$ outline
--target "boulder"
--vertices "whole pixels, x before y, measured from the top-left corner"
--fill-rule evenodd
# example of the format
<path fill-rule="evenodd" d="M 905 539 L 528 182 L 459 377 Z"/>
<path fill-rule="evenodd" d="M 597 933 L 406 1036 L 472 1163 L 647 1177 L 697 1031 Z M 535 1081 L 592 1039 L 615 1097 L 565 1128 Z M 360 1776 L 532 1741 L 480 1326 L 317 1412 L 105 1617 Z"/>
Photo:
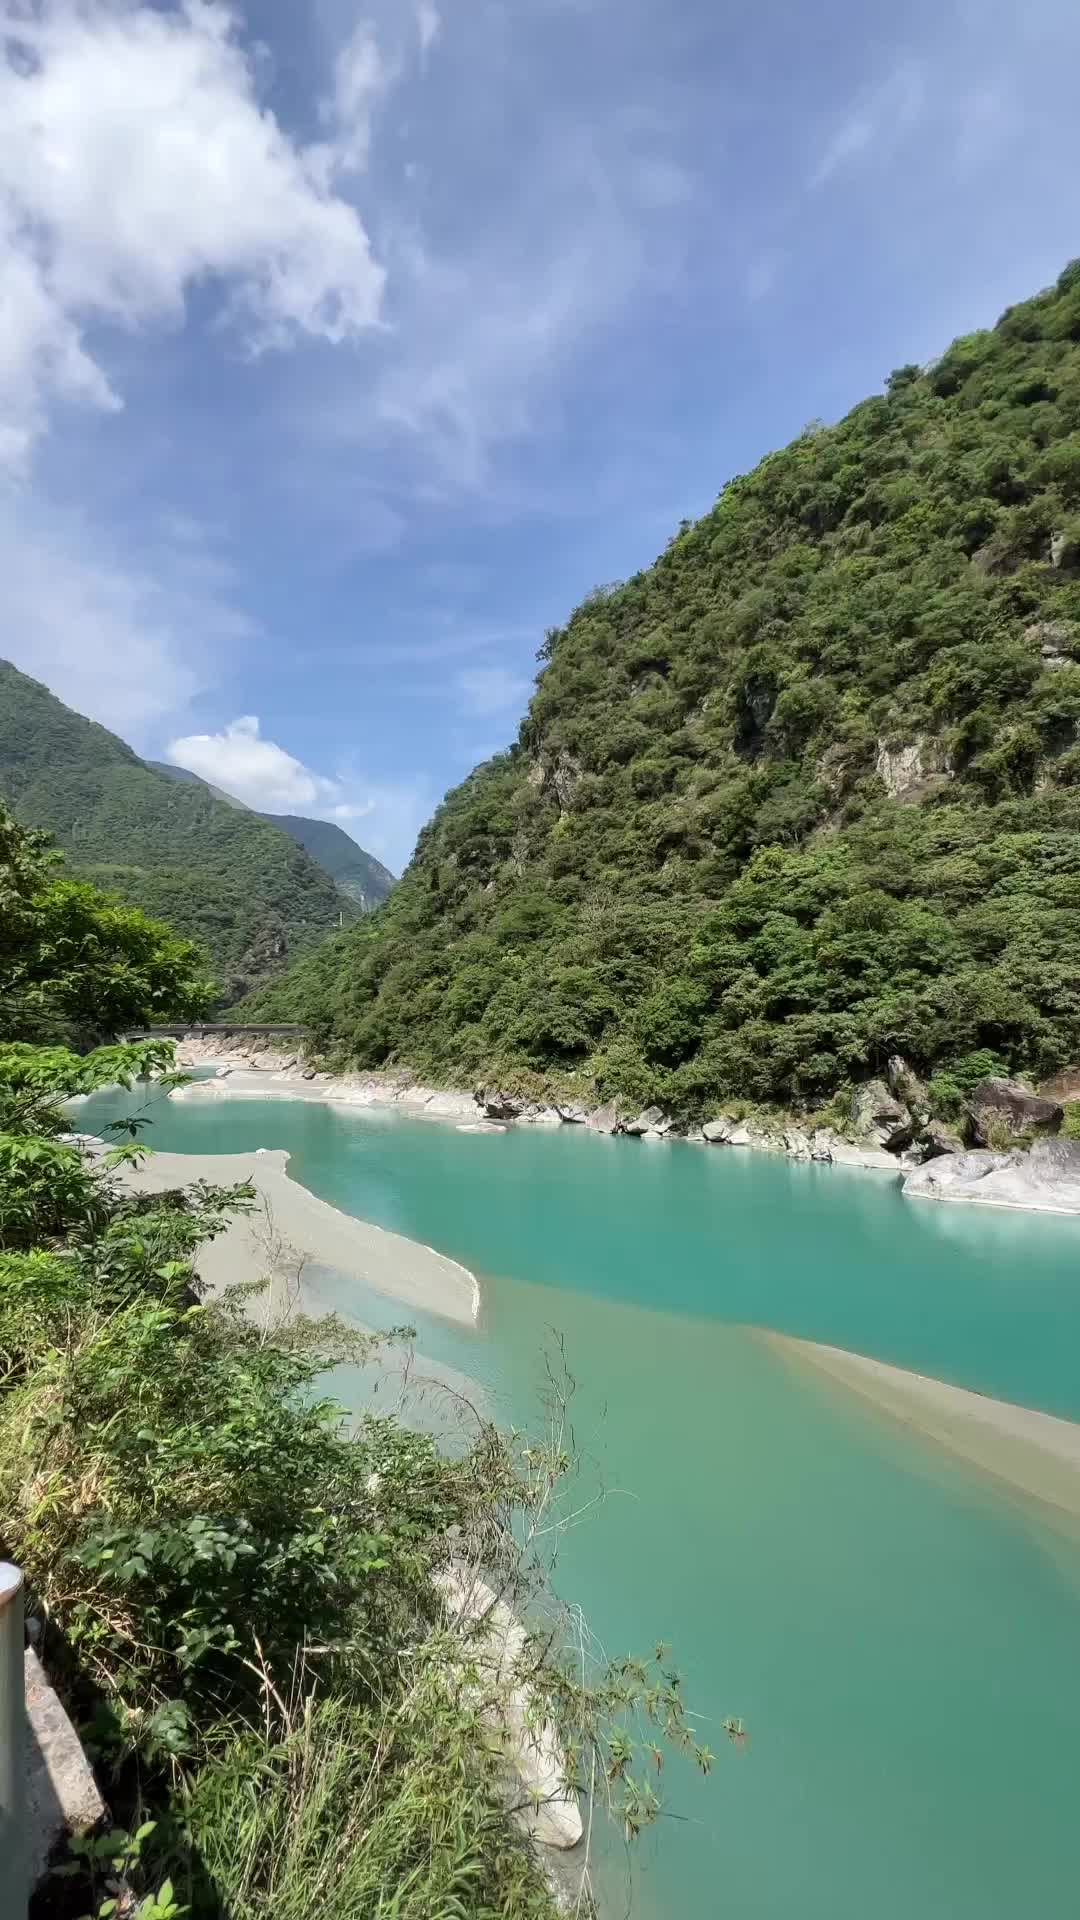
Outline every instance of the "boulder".
<path fill-rule="evenodd" d="M 817 1128 L 810 1137 L 809 1146 L 809 1156 L 814 1162 L 830 1163 L 834 1157 L 835 1136 L 829 1128 Z"/>
<path fill-rule="evenodd" d="M 910 1144 L 913 1132 L 912 1116 L 908 1108 L 892 1094 L 882 1080 L 874 1079 L 857 1087 L 852 1104 L 852 1121 L 858 1137 L 874 1146 L 894 1151 Z"/>
<path fill-rule="evenodd" d="M 788 1157 L 799 1160 L 808 1160 L 810 1156 L 810 1139 L 803 1130 L 796 1128 L 784 1129 L 783 1138 L 783 1146 Z"/>
<path fill-rule="evenodd" d="M 911 1108 L 926 1108 L 928 1098 L 926 1087 L 910 1065 L 900 1054 L 893 1054 L 887 1062 L 887 1083 L 894 1100 Z"/>
<path fill-rule="evenodd" d="M 730 1144 L 732 1134 L 737 1130 L 735 1121 L 725 1116 L 718 1116 L 716 1119 L 706 1122 L 702 1129 L 702 1135 L 705 1141 L 710 1144 Z"/>
<path fill-rule="evenodd" d="M 518 1119 L 528 1104 L 524 1098 L 498 1089 L 477 1089 L 476 1099 L 486 1117 L 493 1120 L 504 1121 Z"/>
<path fill-rule="evenodd" d="M 306 1067 L 302 1072 L 301 1078 L 306 1081 L 313 1081 L 316 1077 L 316 1070 L 312 1067 Z"/>
<path fill-rule="evenodd" d="M 948 1123 L 940 1120 L 930 1120 L 924 1127 L 921 1138 L 925 1159 L 931 1159 L 949 1154 L 957 1154 L 964 1152 L 964 1141 L 959 1131 Z"/>
<path fill-rule="evenodd" d="M 555 1110 L 560 1120 L 566 1124 L 585 1124 L 588 1117 L 588 1111 L 583 1104 L 576 1102 L 562 1102 L 556 1104 Z"/>
<path fill-rule="evenodd" d="M 1059 1101 L 1036 1093 L 1018 1081 L 992 1076 L 980 1082 L 973 1092 L 969 1106 L 976 1143 L 986 1147 L 995 1136 L 1016 1139 L 1031 1133 L 1055 1133 L 1061 1125 L 1064 1111 Z"/>
<path fill-rule="evenodd" d="M 625 1121 L 621 1130 L 626 1134 L 639 1137 L 649 1133 L 661 1134 L 669 1129 L 670 1122 L 658 1106 L 652 1105 L 643 1110 L 636 1118 Z"/>
<path fill-rule="evenodd" d="M 1073 644 L 1080 635 L 1077 628 L 1068 622 L 1057 620 L 1035 622 L 1024 629 L 1022 637 L 1025 642 L 1038 647 L 1043 668 L 1054 669 L 1065 666 L 1072 657 Z"/>
<path fill-rule="evenodd" d="M 589 1113 L 585 1122 L 588 1129 L 602 1134 L 613 1134 L 619 1130 L 620 1124 L 618 1110 L 615 1102 L 609 1102 Z"/>
<path fill-rule="evenodd" d="M 977 1150 L 936 1159 L 909 1175 L 904 1187 L 905 1195 L 981 1203 L 1038 1211 L 1080 1214 L 1080 1142 L 1046 1137 L 1037 1141 L 1028 1152 L 1017 1150 L 1005 1153 Z"/>
<path fill-rule="evenodd" d="M 734 1127 L 728 1136 L 726 1143 L 732 1146 L 748 1146 L 752 1144 L 752 1137 L 749 1129 L 744 1125 L 739 1125 Z"/>

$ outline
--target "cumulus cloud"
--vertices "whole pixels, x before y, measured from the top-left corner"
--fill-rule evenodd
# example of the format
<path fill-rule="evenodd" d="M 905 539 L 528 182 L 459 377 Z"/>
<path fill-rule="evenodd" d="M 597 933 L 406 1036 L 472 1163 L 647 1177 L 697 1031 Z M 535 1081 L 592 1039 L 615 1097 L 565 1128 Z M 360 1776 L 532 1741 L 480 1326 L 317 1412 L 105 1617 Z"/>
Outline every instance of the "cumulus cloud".
<path fill-rule="evenodd" d="M 245 714 L 217 733 L 194 734 L 172 740 L 167 747 L 168 760 L 221 787 L 258 811 L 333 814 L 336 818 L 358 817 L 362 809 L 350 809 L 337 781 L 317 774 L 274 741 L 261 737 L 259 717 Z"/>
<path fill-rule="evenodd" d="M 237 37 L 237 17 L 219 0 L 188 0 L 171 12 L 137 0 L 0 0 L 0 453 L 9 464 L 25 457 L 54 398 L 113 409 L 121 403 L 86 336 L 101 322 L 131 328 L 181 319 L 194 284 L 218 281 L 225 312 L 251 351 L 282 347 L 304 336 L 338 344 L 375 325 L 385 280 L 355 209 L 331 190 L 326 143 L 306 149 L 291 140 L 257 98 L 255 68 Z M 368 103 L 381 75 L 373 42 L 354 36 L 337 67 L 331 143 L 343 166 L 360 163 Z"/>
<path fill-rule="evenodd" d="M 216 733 L 198 733 L 170 740 L 165 758 L 225 790 L 259 812 L 311 815 L 340 824 L 397 872 L 406 864 L 420 827 L 430 810 L 430 784 L 424 776 L 388 783 L 364 781 L 353 775 L 329 777 L 313 770 L 277 742 L 263 736 L 257 715 L 242 715 Z M 353 831 L 357 822 L 364 823 L 360 832 Z"/>

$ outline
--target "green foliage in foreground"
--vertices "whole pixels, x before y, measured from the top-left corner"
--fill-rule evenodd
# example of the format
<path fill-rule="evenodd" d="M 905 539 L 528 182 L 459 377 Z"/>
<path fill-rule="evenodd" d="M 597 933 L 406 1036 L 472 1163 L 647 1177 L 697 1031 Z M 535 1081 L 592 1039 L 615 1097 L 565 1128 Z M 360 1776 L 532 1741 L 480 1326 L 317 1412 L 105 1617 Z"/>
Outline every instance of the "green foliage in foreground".
<path fill-rule="evenodd" d="M 252 1004 L 261 1015 L 312 1021 L 326 1050 L 369 1067 L 397 1061 L 451 1082 L 479 1074 L 563 1081 L 692 1114 L 731 1098 L 816 1106 L 900 1050 L 925 1074 L 951 1073 L 981 1051 L 1007 1069 L 1045 1072 L 1079 1056 L 1080 1003 L 1080 262 L 1050 290 L 1007 312 L 994 329 L 962 337 L 929 369 L 905 368 L 834 427 L 812 430 L 728 485 L 702 521 L 684 525 L 655 565 L 619 587 L 597 591 L 543 646 L 541 675 L 518 741 L 450 794 L 422 836 L 411 868 L 375 920 L 345 934 Z"/>
<path fill-rule="evenodd" d="M 336 1363 L 364 1364 L 383 1343 L 332 1320 L 307 1321 L 257 1283 L 205 1299 L 195 1266 L 199 1250 L 255 1199 L 251 1187 L 148 1192 L 119 1172 L 143 1157 L 137 1114 L 114 1130 L 134 1140 L 89 1158 L 63 1131 L 62 1096 L 163 1073 L 173 1050 L 163 1041 L 77 1052 L 15 1040 L 0 1044 L 0 1553 L 22 1565 L 46 1627 L 44 1655 L 65 1686 L 122 1827 L 83 1840 L 38 1900 L 40 1916 L 141 1914 L 143 1920 L 309 1920 L 551 1920 L 556 1907 L 533 1850 L 513 1816 L 530 1804 L 499 1743 L 509 1692 L 527 1680 L 538 1719 L 554 1718 L 565 1741 L 569 1774 L 633 1836 L 660 1807 L 645 1772 L 667 1740 L 707 1771 L 712 1758 L 690 1731 L 678 1681 L 661 1647 L 650 1664 L 593 1662 L 547 1586 L 561 1482 L 570 1465 L 564 1398 L 555 1390 L 541 1441 L 503 1435 L 477 1415 L 446 1451 L 393 1416 L 348 1418 L 325 1391 Z M 47 1031 L 85 995 L 81 943 L 40 949 L 33 882 L 43 872 L 40 848 L 5 822 L 7 868 L 28 881 L 6 926 L 9 966 L 18 964 L 19 927 L 36 964 L 34 1014 Z M 533 1627 L 520 1661 L 500 1670 L 470 1624 L 449 1620 L 433 1576 L 450 1568 L 482 1578 Z M 129 950 L 131 929 L 88 891 L 107 980 Z M 152 966 L 129 980 L 133 1018 L 144 1020 L 156 982 Z"/>
<path fill-rule="evenodd" d="M 67 708 L 41 685 L 0 660 L 0 791 L 24 826 L 52 833 L 78 873 L 195 940 L 209 957 L 221 998 L 229 1002 L 309 951 L 355 909 L 305 849 L 261 815 L 228 805 L 198 779 L 180 783 L 146 765 L 116 736 Z"/>

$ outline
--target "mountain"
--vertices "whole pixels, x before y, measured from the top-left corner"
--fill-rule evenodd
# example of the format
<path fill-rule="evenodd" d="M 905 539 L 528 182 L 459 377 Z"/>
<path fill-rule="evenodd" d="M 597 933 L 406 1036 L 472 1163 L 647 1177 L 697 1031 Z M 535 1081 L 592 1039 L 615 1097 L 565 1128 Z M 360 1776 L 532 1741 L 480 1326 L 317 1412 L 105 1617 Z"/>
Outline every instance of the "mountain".
<path fill-rule="evenodd" d="M 22 824 L 51 832 L 75 869 L 204 945 L 226 1005 L 309 951 L 354 911 L 319 865 L 292 838 L 257 815 L 219 800 L 201 781 L 176 781 L 143 762 L 118 737 L 61 704 L 45 687 L 0 660 L 0 791 Z"/>
<path fill-rule="evenodd" d="M 202 786 L 219 800 L 230 807 L 242 811 L 250 811 L 242 801 L 222 788 L 204 780 L 198 775 L 185 768 L 168 763 L 155 760 L 147 760 L 143 763 L 157 773 L 179 784 L 188 784 L 195 783 Z"/>
<path fill-rule="evenodd" d="M 816 426 L 727 485 L 703 519 L 683 525 L 656 563 L 620 586 L 598 590 L 544 643 L 537 686 L 515 746 L 474 771 L 441 805 L 386 907 L 293 973 L 261 1001 L 312 1019 L 327 1047 L 364 1065 L 392 1060 L 453 1081 L 482 1074 L 565 1083 L 698 1114 L 732 1097 L 818 1109 L 898 1052 L 933 1080 L 940 1111 L 988 1070 L 1047 1073 L 1080 1056 L 1080 262 L 1051 288 L 955 343 L 929 368 L 904 367 L 835 426 Z"/>
<path fill-rule="evenodd" d="M 261 816 L 291 836 L 330 874 L 341 891 L 365 912 L 370 912 L 386 898 L 396 883 L 392 873 L 334 823 L 300 816 L 271 814 Z"/>
<path fill-rule="evenodd" d="M 373 911 L 386 897 L 396 882 L 393 874 L 334 823 L 300 816 L 266 813 L 257 816 L 286 833 L 307 851 L 335 882 L 342 894 L 363 912 Z M 197 782 L 229 806 L 246 810 L 245 803 L 186 769 L 158 761 L 148 761 L 148 765 L 172 780 L 184 783 Z"/>

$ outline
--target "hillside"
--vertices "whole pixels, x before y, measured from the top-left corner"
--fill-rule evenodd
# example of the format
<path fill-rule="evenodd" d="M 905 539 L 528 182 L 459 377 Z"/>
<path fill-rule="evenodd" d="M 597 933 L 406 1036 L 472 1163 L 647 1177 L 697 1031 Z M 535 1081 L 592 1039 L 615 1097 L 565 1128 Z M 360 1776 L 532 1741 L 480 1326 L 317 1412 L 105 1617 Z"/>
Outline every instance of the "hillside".
<path fill-rule="evenodd" d="M 339 827 L 331 822 L 299 816 L 274 814 L 261 816 L 288 834 L 312 856 L 335 881 L 340 890 L 364 912 L 370 912 L 386 898 L 396 883 L 394 875 Z"/>
<path fill-rule="evenodd" d="M 332 822 L 300 816 L 264 813 L 257 816 L 286 833 L 307 851 L 330 876 L 343 894 L 364 912 L 374 911 L 395 884 L 395 876 L 337 825 Z M 187 769 L 164 762 L 148 761 L 149 766 L 172 780 L 186 784 L 196 781 L 229 806 L 246 810 L 244 802 Z"/>
<path fill-rule="evenodd" d="M 117 737 L 64 706 L 45 687 L 0 660 L 0 792 L 23 824 L 50 831 L 80 872 L 198 942 L 206 949 L 224 1002 L 231 1002 L 316 946 L 339 921 L 343 900 L 330 877 L 288 836 L 253 813 L 227 805 L 200 782 L 179 783 L 153 770 Z"/>
<path fill-rule="evenodd" d="M 996 1066 L 1042 1074 L 1080 1054 L 1080 261 L 1049 290 L 1006 313 L 995 328 L 962 337 L 930 368 L 904 367 L 834 427 L 815 427 L 726 486 L 708 515 L 682 527 L 655 565 L 621 585 L 596 591 L 542 647 L 540 676 L 517 742 L 452 791 L 422 835 L 412 864 L 375 923 L 353 929 L 263 999 L 262 1008 L 311 1017 L 329 1047 L 363 1065 L 392 1060 L 447 1079 L 518 1074 L 585 1081 L 602 1093 L 698 1113 L 720 1097 L 819 1106 L 898 1050 L 936 1080 L 942 1110 L 964 1082 Z"/>

